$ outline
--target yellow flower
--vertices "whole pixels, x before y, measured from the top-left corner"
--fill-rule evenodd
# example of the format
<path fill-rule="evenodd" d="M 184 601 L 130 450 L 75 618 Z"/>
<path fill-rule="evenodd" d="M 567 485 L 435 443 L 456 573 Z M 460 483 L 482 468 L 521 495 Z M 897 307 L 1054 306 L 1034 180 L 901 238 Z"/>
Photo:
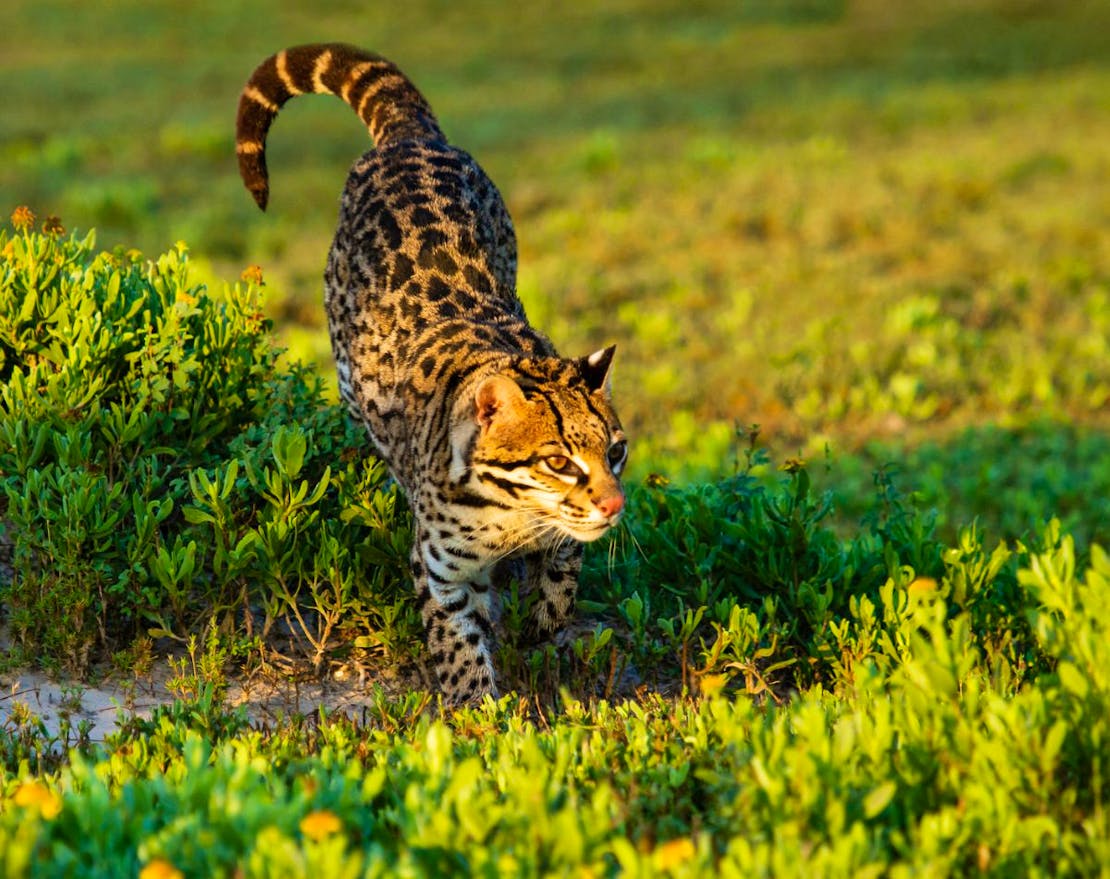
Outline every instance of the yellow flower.
<path fill-rule="evenodd" d="M 310 813 L 302 819 L 299 826 L 302 833 L 307 837 L 315 841 L 319 841 L 335 833 L 339 832 L 342 828 L 342 822 L 335 814 L 327 810 L 318 810 Z"/>
<path fill-rule="evenodd" d="M 26 808 L 37 809 L 44 819 L 51 820 L 59 814 L 62 808 L 62 801 L 58 795 L 39 782 L 32 781 L 23 783 L 16 791 L 13 798 L 15 805 Z"/>
<path fill-rule="evenodd" d="M 139 879 L 183 879 L 183 873 L 167 860 L 160 858 L 155 858 L 143 867 L 139 875 Z"/>
<path fill-rule="evenodd" d="M 699 685 L 702 695 L 708 697 L 712 697 L 721 693 L 728 682 L 728 675 L 722 674 L 705 674 L 699 680 Z"/>
<path fill-rule="evenodd" d="M 241 272 L 241 280 L 258 286 L 263 286 L 263 272 L 262 267 L 256 264 L 251 264 Z"/>
<path fill-rule="evenodd" d="M 937 587 L 937 583 L 935 579 L 927 577 L 918 577 L 911 582 L 907 588 L 908 593 L 927 594 L 935 591 Z"/>
<path fill-rule="evenodd" d="M 11 216 L 11 223 L 14 228 L 19 231 L 27 231 L 32 227 L 35 221 L 35 216 L 29 207 L 22 205 L 15 208 Z"/>
<path fill-rule="evenodd" d="M 694 844 L 690 838 L 681 837 L 673 839 L 655 848 L 655 858 L 660 869 L 669 869 L 680 865 L 693 858 L 696 852 Z"/>

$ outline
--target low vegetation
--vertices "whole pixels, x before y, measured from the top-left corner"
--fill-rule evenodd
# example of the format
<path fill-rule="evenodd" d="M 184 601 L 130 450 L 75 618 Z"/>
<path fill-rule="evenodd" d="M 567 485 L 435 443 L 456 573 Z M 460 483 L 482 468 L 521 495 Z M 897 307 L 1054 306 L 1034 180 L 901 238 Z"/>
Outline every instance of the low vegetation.
<path fill-rule="evenodd" d="M 0 590 L 14 644 L 7 661 L 33 660 L 73 676 L 110 662 L 125 668 L 158 644 L 185 643 L 174 703 L 146 720 L 121 710 L 118 730 L 97 744 L 79 722 L 52 733 L 25 707 L 1 724 L 0 843 L 5 875 L 340 875 L 544 874 L 905 875 L 920 871 L 1087 875 L 1109 853 L 1102 758 L 1107 730 L 1110 560 L 1086 530 L 1083 550 L 1057 520 L 1026 527 L 1020 540 L 997 540 L 969 522 L 949 541 L 938 535 L 936 514 L 902 492 L 890 470 L 877 470 L 855 526 L 836 513 L 835 469 L 791 458 L 774 468 L 755 428 L 734 439 L 732 474 L 707 483 L 675 484 L 657 472 L 632 480 L 626 524 L 588 552 L 578 628 L 567 643 L 526 650 L 517 646 L 522 607 L 508 595 L 499 665 L 520 696 L 439 717 L 415 675 L 400 698 L 371 686 L 362 718 L 316 714 L 261 727 L 221 703 L 222 687 L 234 669 L 272 665 L 323 676 L 338 657 L 408 675 L 424 661 L 403 562 L 410 535 L 404 500 L 309 372 L 277 367 L 278 353 L 258 306 L 257 272 L 217 293 L 193 285 L 183 245 L 150 262 L 131 252 L 97 253 L 93 241 L 18 209 L 0 240 L 0 516 L 13 574 Z"/>
<path fill-rule="evenodd" d="M 94 253 L 93 238 L 31 232 L 26 212 L 16 212 L 24 231 L 0 238 L 4 268 L 0 347 L 0 485 L 5 493 L 0 506 L 18 575 L 4 592 L 16 652 L 71 674 L 85 674 L 90 660 L 133 647 L 139 636 L 185 640 L 206 629 L 236 637 L 237 649 L 249 650 L 253 637 L 264 642 L 278 623 L 297 647 L 319 667 L 337 635 L 355 633 L 387 645 L 413 640 L 412 608 L 399 606 L 410 531 L 395 488 L 385 488 L 386 472 L 340 409 L 323 403 L 318 382 L 303 369 L 277 369 L 277 355 L 258 304 L 257 276 L 213 296 L 189 282 L 183 246 L 148 264 L 127 253 Z"/>
<path fill-rule="evenodd" d="M 17 0 L 0 8 L 7 90 L 0 128 L 0 192 L 20 209 L 0 234 L 0 622 L 6 640 L 0 670 L 35 665 L 72 682 L 131 676 L 168 664 L 173 701 L 146 717 L 124 705 L 113 733 L 95 742 L 69 688 L 55 728 L 16 695 L 0 694 L 0 872 L 5 876 L 721 876 L 1097 876 L 1110 860 L 1107 766 L 1110 707 L 1110 239 L 1103 193 L 1110 152 L 1110 7 L 1094 1 L 950 0 L 905 9 L 872 0 L 606 0 L 584 12 L 580 4 L 406 3 L 313 8 L 246 0 L 191 14 L 129 0 L 97 5 Z M 293 103 L 272 134 L 273 206 L 260 216 L 235 179 L 231 119 L 237 90 L 254 63 L 284 45 L 340 37 L 393 56 L 427 94 L 451 138 L 477 156 L 501 188 L 519 229 L 521 294 L 531 318 L 569 355 L 618 342 L 615 396 L 634 442 L 623 525 L 587 551 L 577 622 L 559 644 L 526 650 L 517 637 L 523 607 L 506 595 L 498 664 L 510 695 L 470 710 L 444 712 L 430 694 L 405 560 L 411 531 L 404 501 L 334 399 L 319 279 L 345 169 L 369 144 L 353 117 L 331 101 Z M 325 681 L 341 670 L 365 676 L 365 703 L 356 717 L 320 711 L 267 721 L 229 706 L 225 690 L 237 675 Z"/>

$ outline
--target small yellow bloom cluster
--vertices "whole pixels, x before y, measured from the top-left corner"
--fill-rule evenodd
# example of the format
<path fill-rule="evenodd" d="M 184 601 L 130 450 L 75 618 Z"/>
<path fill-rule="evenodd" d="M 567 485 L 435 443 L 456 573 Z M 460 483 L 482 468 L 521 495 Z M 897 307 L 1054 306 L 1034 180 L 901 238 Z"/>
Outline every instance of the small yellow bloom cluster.
<path fill-rule="evenodd" d="M 139 879 L 183 879 L 183 873 L 167 860 L 160 858 L 155 858 L 144 866 L 139 875 Z"/>
<path fill-rule="evenodd" d="M 937 588 L 937 583 L 935 579 L 927 577 L 917 577 L 907 586 L 907 591 L 911 594 L 926 595 L 935 592 Z"/>
<path fill-rule="evenodd" d="M 653 853 L 659 869 L 672 869 L 692 859 L 696 853 L 695 845 L 690 838 L 680 837 L 668 841 L 658 846 Z"/>
<path fill-rule="evenodd" d="M 314 841 L 319 841 L 338 832 L 342 829 L 342 822 L 335 814 L 327 810 L 316 810 L 305 816 L 300 823 L 300 829 L 304 836 Z"/>
<path fill-rule="evenodd" d="M 18 231 L 24 232 L 30 230 L 35 221 L 35 216 L 29 207 L 22 205 L 15 208 L 11 216 L 11 225 Z"/>
<path fill-rule="evenodd" d="M 259 286 L 263 286 L 263 272 L 262 267 L 256 264 L 252 264 L 245 268 L 241 274 L 241 281 Z"/>
<path fill-rule="evenodd" d="M 724 689 L 727 684 L 729 679 L 727 674 L 705 674 L 698 679 L 699 688 L 702 695 L 708 697 L 719 695 Z"/>
<path fill-rule="evenodd" d="M 59 814 L 62 808 L 62 802 L 60 796 L 38 781 L 23 782 L 15 792 L 13 800 L 16 806 L 29 809 L 37 810 L 44 819 L 51 820 Z"/>

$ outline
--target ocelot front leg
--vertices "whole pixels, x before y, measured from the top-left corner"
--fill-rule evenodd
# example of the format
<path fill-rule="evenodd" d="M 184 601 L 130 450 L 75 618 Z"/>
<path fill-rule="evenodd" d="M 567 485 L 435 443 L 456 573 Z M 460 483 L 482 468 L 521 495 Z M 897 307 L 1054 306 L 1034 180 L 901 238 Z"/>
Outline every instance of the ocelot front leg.
<path fill-rule="evenodd" d="M 479 702 L 486 694 L 498 697 L 493 666 L 494 639 L 492 623 L 492 595 L 488 578 L 477 577 L 452 581 L 445 576 L 449 562 L 444 562 L 442 550 L 422 539 L 418 530 L 412 553 L 412 563 L 417 599 L 422 615 L 427 645 L 439 685 L 447 704 L 460 705 Z"/>
<path fill-rule="evenodd" d="M 556 548 L 529 553 L 524 556 L 526 572 L 525 594 L 529 596 L 531 603 L 524 629 L 524 640 L 533 645 L 551 640 L 563 627 L 573 614 L 579 575 L 582 563 L 583 545 L 573 540 L 559 544 Z"/>

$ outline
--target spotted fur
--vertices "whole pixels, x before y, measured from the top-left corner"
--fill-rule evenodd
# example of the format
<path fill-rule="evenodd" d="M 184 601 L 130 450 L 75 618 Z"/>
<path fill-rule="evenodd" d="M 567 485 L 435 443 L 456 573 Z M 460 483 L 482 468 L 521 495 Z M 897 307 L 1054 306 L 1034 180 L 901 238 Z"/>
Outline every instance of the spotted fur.
<path fill-rule="evenodd" d="M 548 339 L 530 326 L 515 291 L 516 247 L 513 225 L 498 190 L 470 155 L 448 144 L 425 98 L 391 62 L 351 46 L 328 44 L 295 47 L 276 54 L 257 67 L 241 94 L 236 144 L 243 181 L 263 210 L 269 195 L 264 143 L 271 123 L 286 100 L 301 93 L 330 93 L 350 104 L 366 126 L 376 146 L 356 161 L 349 174 L 325 274 L 325 302 L 342 397 L 406 493 L 416 521 L 411 567 L 434 670 L 448 702 L 461 703 L 497 694 L 493 664 L 497 595 L 513 577 L 533 600 L 526 631 L 537 640 L 552 636 L 572 612 L 584 542 L 598 538 L 619 519 L 625 502 L 619 479 L 628 450 L 609 392 L 612 347 L 578 359 L 561 359 Z"/>

